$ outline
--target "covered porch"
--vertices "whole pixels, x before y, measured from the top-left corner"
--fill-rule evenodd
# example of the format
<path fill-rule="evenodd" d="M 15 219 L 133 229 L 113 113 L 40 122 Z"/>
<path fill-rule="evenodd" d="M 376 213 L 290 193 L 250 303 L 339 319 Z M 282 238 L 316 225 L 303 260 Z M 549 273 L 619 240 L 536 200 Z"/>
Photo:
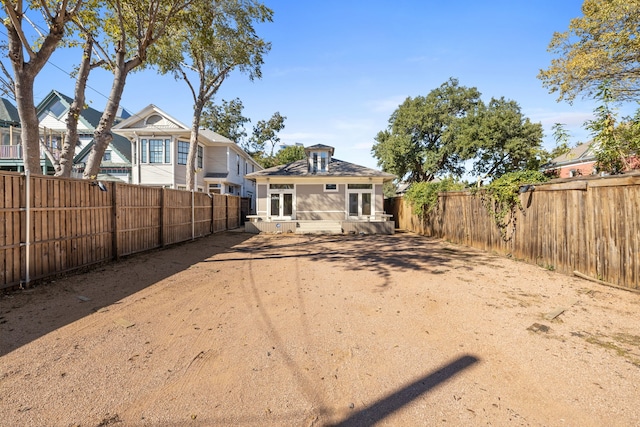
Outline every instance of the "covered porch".
<path fill-rule="evenodd" d="M 270 219 L 256 215 L 247 216 L 248 222 L 245 223 L 245 231 L 250 233 L 293 234 L 394 234 L 395 224 L 392 219 L 392 215 L 382 214 L 375 217 L 364 219 L 334 220 L 314 220 Z"/>

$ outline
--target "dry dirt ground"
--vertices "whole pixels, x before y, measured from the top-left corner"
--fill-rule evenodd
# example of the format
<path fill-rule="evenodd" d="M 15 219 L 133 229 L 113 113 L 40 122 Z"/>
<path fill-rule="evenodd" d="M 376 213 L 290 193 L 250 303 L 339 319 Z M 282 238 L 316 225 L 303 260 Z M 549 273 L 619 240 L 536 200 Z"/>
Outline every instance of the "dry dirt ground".
<path fill-rule="evenodd" d="M 186 244 L 133 257 L 1 298 L 0 320 L 0 423 L 4 426 L 316 426 L 336 425 L 429 426 L 437 425 L 552 426 L 640 426 L 640 296 L 495 255 L 407 233 L 390 236 L 276 236 L 226 232 Z"/>

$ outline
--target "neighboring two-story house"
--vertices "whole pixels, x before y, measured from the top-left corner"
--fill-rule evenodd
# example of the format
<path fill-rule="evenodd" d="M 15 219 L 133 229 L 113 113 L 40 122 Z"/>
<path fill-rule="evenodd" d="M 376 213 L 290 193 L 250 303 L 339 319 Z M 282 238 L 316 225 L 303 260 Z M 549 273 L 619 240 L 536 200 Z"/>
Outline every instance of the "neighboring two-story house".
<path fill-rule="evenodd" d="M 53 90 L 36 106 L 39 122 L 41 147 L 46 146 L 51 158 L 41 148 L 40 163 L 44 174 L 53 174 L 55 170 L 53 162 L 57 161 L 67 132 L 66 121 L 73 99 Z M 24 172 L 24 164 L 22 152 L 19 115 L 16 108 L 7 99 L 0 99 L 0 170 Z M 130 144 L 128 139 L 116 135 L 104 155 L 98 179 L 103 180 L 121 180 L 125 182 L 130 182 L 131 169 L 130 150 Z M 79 140 L 74 150 L 73 169 L 72 176 L 81 177 L 87 159 L 93 143 L 93 134 L 102 114 L 93 108 L 87 107 L 81 111 L 78 121 L 78 130 Z M 129 115 L 123 111 L 124 116 Z"/>
<path fill-rule="evenodd" d="M 150 105 L 139 112 L 115 126 L 113 132 L 127 138 L 131 142 L 132 158 L 132 183 L 178 189 L 186 189 L 186 167 L 191 132 L 190 128 L 154 105 Z M 198 140 L 195 183 L 197 191 L 220 194 L 229 194 L 252 199 L 251 210 L 255 207 L 255 183 L 245 178 L 247 174 L 263 170 L 241 147 L 231 140 L 210 130 L 200 129 Z"/>
<path fill-rule="evenodd" d="M 13 171 L 20 171 L 22 166 L 21 136 L 20 131 L 20 119 L 17 109 L 8 99 L 0 98 L 0 170 Z"/>
<path fill-rule="evenodd" d="M 114 133 L 114 137 L 103 156 L 98 177 L 99 180 L 113 180 L 131 183 L 131 147 L 129 140 Z M 66 121 L 73 99 L 57 91 L 53 90 L 38 104 L 37 109 L 40 126 L 45 134 L 58 135 L 62 139 L 66 133 Z M 75 148 L 72 176 L 81 178 L 93 144 L 93 137 L 95 130 L 99 123 L 102 113 L 88 106 L 80 112 L 78 119 L 78 131 L 79 141 Z M 119 110 L 116 122 L 127 118 L 131 115 L 124 110 Z M 49 139 L 49 145 L 61 147 L 62 141 L 53 140 Z"/>

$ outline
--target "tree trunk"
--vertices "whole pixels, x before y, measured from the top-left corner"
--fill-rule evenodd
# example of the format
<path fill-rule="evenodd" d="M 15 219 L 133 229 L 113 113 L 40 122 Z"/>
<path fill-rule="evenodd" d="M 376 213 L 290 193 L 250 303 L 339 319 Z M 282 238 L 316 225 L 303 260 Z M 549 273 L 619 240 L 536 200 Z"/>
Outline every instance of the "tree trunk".
<path fill-rule="evenodd" d="M 100 165 L 105 152 L 113 138 L 111 130 L 115 121 L 127 77 L 129 71 L 135 67 L 139 63 L 125 63 L 125 52 L 121 50 L 116 53 L 114 77 L 110 94 L 107 104 L 96 129 L 94 133 L 94 142 L 83 175 L 83 179 L 96 179 L 100 169 Z"/>
<path fill-rule="evenodd" d="M 186 186 L 188 191 L 193 191 L 195 188 L 196 174 L 196 170 L 198 166 L 196 163 L 197 156 L 198 138 L 201 115 L 205 103 L 201 93 L 198 97 L 194 106 L 194 115 L 193 115 L 189 150 L 186 169 Z"/>
<path fill-rule="evenodd" d="M 51 19 L 49 32 L 41 43 L 40 48 L 37 52 L 33 52 L 29 47 L 25 47 L 21 38 L 23 13 L 21 3 L 18 9 L 9 10 L 13 5 L 3 2 L 5 10 L 12 18 L 5 18 L 3 23 L 7 31 L 8 41 L 8 56 L 11 62 L 14 73 L 14 85 L 17 108 L 21 123 L 21 138 L 23 153 L 23 158 L 25 170 L 32 174 L 42 174 L 42 169 L 40 165 L 40 145 L 39 124 L 33 96 L 34 80 L 55 50 L 58 44 L 63 39 L 65 23 L 72 18 L 73 14 L 65 10 L 60 11 Z M 30 57 L 27 63 L 24 57 L 25 51 L 29 51 Z"/>
<path fill-rule="evenodd" d="M 75 88 L 74 99 L 67 116 L 67 137 L 61 151 L 59 163 L 60 168 L 56 175 L 70 178 L 73 166 L 73 159 L 75 155 L 75 149 L 79 143 L 78 128 L 78 120 L 85 103 L 85 91 L 88 78 L 91 67 L 91 59 L 93 43 L 92 39 L 88 37 L 84 45 L 84 51 L 80 68 L 78 74 Z"/>
<path fill-rule="evenodd" d="M 27 69 L 20 75 L 16 72 L 15 85 L 16 101 L 21 123 L 21 131 L 22 153 L 25 170 L 34 175 L 41 175 L 43 172 L 40 163 L 40 145 L 39 124 L 33 97 L 33 88 L 34 76 L 29 76 Z"/>

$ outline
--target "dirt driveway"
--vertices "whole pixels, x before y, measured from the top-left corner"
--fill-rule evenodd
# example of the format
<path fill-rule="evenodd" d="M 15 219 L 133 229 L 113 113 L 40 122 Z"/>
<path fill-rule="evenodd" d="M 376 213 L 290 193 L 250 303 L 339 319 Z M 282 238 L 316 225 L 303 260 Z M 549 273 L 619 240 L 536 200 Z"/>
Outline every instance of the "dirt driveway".
<path fill-rule="evenodd" d="M 355 425 L 421 426 L 444 425 L 640 426 L 640 296 L 479 251 L 407 233 L 385 236 L 272 236 L 227 232 L 190 243 L 130 258 L 22 292 L 3 296 L 0 302 L 0 424 L 7 426 L 294 426 Z"/>

